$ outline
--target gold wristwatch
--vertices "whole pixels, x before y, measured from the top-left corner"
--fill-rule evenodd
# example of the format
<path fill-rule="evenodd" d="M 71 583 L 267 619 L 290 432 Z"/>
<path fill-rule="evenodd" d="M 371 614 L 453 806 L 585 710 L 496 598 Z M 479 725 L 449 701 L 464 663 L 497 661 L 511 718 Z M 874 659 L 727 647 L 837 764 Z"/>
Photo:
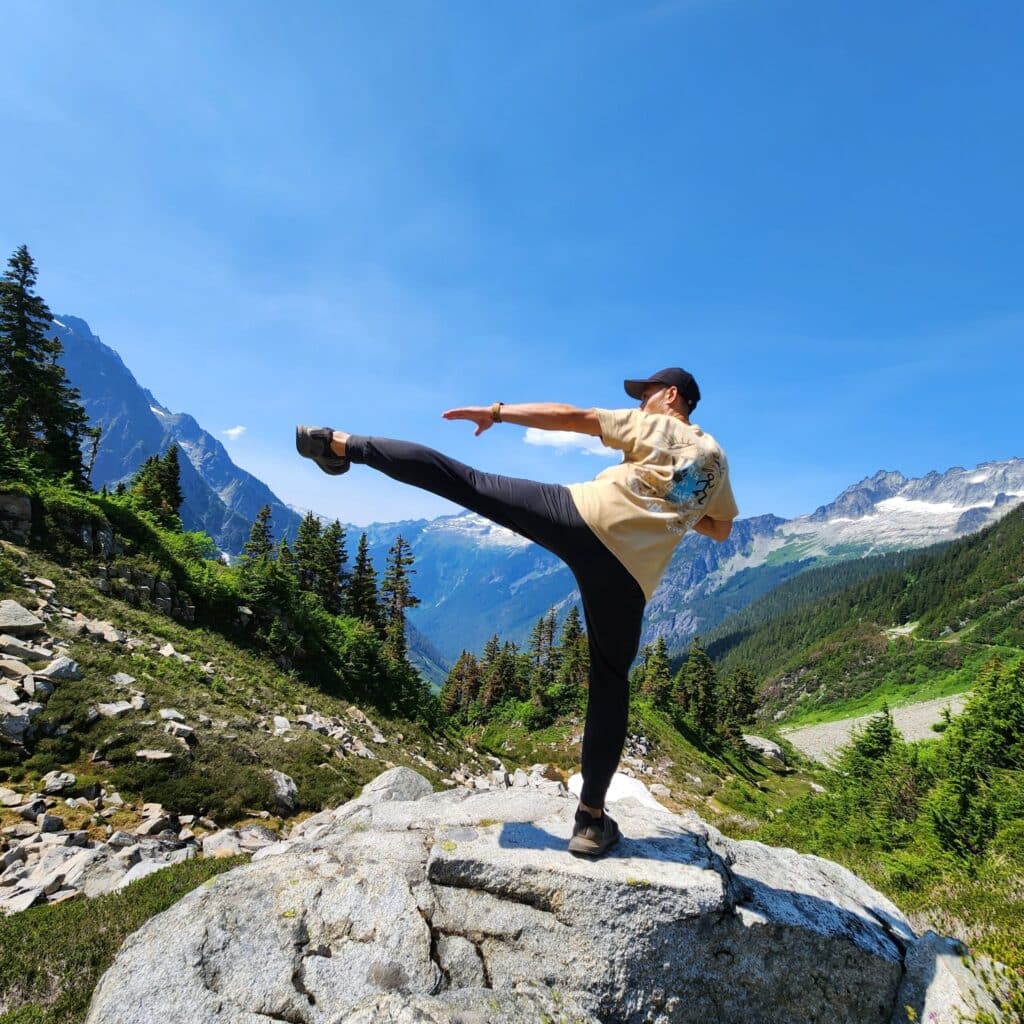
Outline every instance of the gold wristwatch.
<path fill-rule="evenodd" d="M 504 403 L 500 402 L 494 402 L 491 408 L 492 421 L 498 423 L 502 422 L 500 411 Z"/>

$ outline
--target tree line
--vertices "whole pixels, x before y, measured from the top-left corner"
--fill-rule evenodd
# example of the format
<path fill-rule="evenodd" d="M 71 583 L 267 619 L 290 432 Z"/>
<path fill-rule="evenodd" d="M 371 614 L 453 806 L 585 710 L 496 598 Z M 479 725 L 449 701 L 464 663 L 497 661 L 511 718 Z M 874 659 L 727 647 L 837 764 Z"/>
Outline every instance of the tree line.
<path fill-rule="evenodd" d="M 589 642 L 576 605 L 568 609 L 560 628 L 554 608 L 538 619 L 524 648 L 492 634 L 479 657 L 464 649 L 448 674 L 440 695 L 441 707 L 449 718 L 462 725 L 479 725 L 495 719 L 518 721 L 531 729 L 550 723 L 557 715 L 580 714 L 585 710 L 590 662 Z M 631 695 L 642 698 L 680 724 L 684 721 L 697 733 L 738 740 L 743 726 L 753 720 L 756 709 L 757 682 L 752 672 L 742 665 L 721 676 L 696 637 L 691 643 L 683 664 L 673 675 L 665 638 L 661 635 L 651 644 L 645 645 L 630 676 Z"/>

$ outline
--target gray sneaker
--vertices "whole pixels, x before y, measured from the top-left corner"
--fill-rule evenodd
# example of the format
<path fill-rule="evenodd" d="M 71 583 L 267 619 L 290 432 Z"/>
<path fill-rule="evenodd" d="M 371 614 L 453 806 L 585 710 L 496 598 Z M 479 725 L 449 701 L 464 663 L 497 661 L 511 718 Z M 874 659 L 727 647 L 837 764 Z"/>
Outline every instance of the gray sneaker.
<path fill-rule="evenodd" d="M 339 475 L 347 472 L 351 464 L 347 457 L 340 457 L 333 453 L 330 447 L 334 429 L 327 427 L 314 427 L 299 425 L 296 428 L 296 448 L 300 455 L 312 459 L 326 474 Z"/>
<path fill-rule="evenodd" d="M 622 837 L 617 823 L 604 811 L 599 819 L 595 819 L 586 810 L 577 810 L 572 835 L 568 845 L 569 852 L 591 856 L 601 856 Z"/>

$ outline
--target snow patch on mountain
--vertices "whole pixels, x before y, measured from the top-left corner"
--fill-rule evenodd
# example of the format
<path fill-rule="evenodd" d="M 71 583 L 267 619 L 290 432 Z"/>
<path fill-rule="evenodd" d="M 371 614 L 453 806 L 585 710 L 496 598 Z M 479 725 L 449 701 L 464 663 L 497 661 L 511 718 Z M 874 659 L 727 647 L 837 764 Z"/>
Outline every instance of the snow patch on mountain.
<path fill-rule="evenodd" d="M 429 523 L 423 530 L 423 536 L 431 534 L 444 534 L 447 538 L 464 540 L 483 547 L 508 548 L 521 548 L 530 546 L 531 541 L 503 527 L 496 525 L 479 514 L 468 512 L 458 515 L 441 517 Z"/>

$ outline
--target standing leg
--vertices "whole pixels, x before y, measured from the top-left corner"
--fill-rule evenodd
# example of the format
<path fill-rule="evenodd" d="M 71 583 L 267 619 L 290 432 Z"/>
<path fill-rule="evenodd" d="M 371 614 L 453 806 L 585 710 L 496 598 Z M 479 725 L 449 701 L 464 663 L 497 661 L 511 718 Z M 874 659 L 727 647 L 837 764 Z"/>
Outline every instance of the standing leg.
<path fill-rule="evenodd" d="M 591 559 L 583 572 L 577 572 L 585 614 L 590 656 L 589 686 L 585 727 L 582 744 L 582 786 L 580 802 L 588 808 L 602 808 L 610 781 L 618 765 L 626 736 L 629 706 L 629 671 L 639 648 L 645 602 L 642 590 L 637 582 L 613 555 L 602 547 L 608 558 Z"/>

